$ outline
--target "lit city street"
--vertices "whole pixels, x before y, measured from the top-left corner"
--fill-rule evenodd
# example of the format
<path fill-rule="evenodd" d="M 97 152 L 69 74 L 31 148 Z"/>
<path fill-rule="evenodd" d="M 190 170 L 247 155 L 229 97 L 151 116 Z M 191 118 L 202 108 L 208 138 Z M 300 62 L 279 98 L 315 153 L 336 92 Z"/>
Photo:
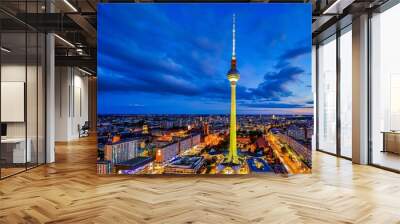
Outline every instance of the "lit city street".
<path fill-rule="evenodd" d="M 289 172 L 290 174 L 299 173 L 305 173 L 310 172 L 310 169 L 305 166 L 305 164 L 298 159 L 296 154 L 287 146 L 282 144 L 273 134 L 269 134 L 265 137 L 270 144 L 275 153 L 276 153 Z"/>

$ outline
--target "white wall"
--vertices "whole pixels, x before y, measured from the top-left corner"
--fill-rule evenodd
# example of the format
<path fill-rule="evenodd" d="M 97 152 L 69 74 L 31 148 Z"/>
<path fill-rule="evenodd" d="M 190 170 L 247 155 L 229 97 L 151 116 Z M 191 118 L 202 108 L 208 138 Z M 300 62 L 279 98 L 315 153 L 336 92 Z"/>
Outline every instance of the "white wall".
<path fill-rule="evenodd" d="M 70 141 L 79 138 L 78 125 L 83 125 L 88 119 L 88 77 L 84 76 L 84 74 L 75 68 L 69 67 L 56 67 L 55 98 L 55 141 Z"/>
<path fill-rule="evenodd" d="M 68 91 L 69 93 L 70 78 L 68 74 L 68 70 L 69 71 L 67 67 L 56 67 L 55 70 L 55 114 L 54 112 L 55 118 L 55 141 L 64 141 L 68 139 L 69 127 L 68 123 L 69 111 L 68 112 L 69 105 L 68 103 L 69 99 Z"/>
<path fill-rule="evenodd" d="M 26 69 L 28 73 L 27 102 L 27 109 L 28 131 L 28 138 L 29 136 L 29 128 L 31 127 L 36 131 L 36 124 L 37 116 L 36 112 L 37 102 L 37 95 L 36 90 L 37 80 L 33 78 L 32 73 L 36 77 L 36 66 L 29 66 L 26 68 L 25 65 L 11 64 L 6 64 L 1 66 L 1 81 L 5 82 L 10 81 L 26 82 L 25 78 L 26 74 Z M 7 122 L 8 128 L 7 133 L 9 137 L 25 137 L 25 122 Z M 3 110 L 7 110 L 7 108 L 0 108 Z M 34 111 L 35 113 L 31 112 Z"/>
<path fill-rule="evenodd" d="M 88 121 L 88 77 L 84 76 L 83 77 L 81 72 L 77 76 L 76 73 L 77 69 L 76 71 L 75 69 L 74 82 L 74 87 L 75 85 L 74 92 L 74 108 L 72 108 L 72 119 L 71 124 L 73 128 L 72 129 L 72 136 L 79 137 L 79 133 L 77 127 L 79 123 L 81 126 L 86 122 L 84 121 Z"/>
<path fill-rule="evenodd" d="M 14 64 L 11 64 L 7 65 L 2 65 L 1 68 L 1 81 L 12 81 L 25 82 L 26 69 L 25 64 L 23 65 Z M 7 123 L 7 137 L 25 137 L 25 122 L 9 122 L 11 123 Z M 7 108 L 1 108 L 1 110 L 7 110 Z"/>

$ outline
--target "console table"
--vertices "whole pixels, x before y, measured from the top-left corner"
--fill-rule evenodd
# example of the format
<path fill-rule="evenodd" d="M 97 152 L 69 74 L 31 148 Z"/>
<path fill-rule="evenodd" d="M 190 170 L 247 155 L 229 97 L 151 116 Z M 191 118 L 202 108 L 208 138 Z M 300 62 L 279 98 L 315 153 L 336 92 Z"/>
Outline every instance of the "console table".
<path fill-rule="evenodd" d="M 19 164 L 29 162 L 31 162 L 31 139 L 19 138 L 8 138 L 4 139 L 1 139 L 1 157 L 7 162 L 5 163 Z M 24 146 L 27 145 L 27 147 Z M 28 144 L 25 143 L 27 142 Z"/>
<path fill-rule="evenodd" d="M 383 151 L 381 152 L 391 152 L 393 153 L 400 154 L 400 131 L 386 131 L 381 133 L 383 133 Z"/>

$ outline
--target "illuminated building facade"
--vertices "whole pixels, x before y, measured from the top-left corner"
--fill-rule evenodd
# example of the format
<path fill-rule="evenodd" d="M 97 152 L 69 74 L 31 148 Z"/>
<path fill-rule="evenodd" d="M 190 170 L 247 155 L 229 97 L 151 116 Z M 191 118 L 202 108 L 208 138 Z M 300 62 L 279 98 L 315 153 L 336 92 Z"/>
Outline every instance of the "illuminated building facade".
<path fill-rule="evenodd" d="M 185 151 L 196 145 L 200 144 L 201 140 L 201 136 L 200 134 L 196 134 L 191 136 L 183 138 L 171 143 L 165 144 L 164 146 L 157 148 L 156 152 L 155 161 L 160 163 L 164 163 L 167 162 L 176 156 L 180 153 Z"/>
<path fill-rule="evenodd" d="M 129 140 L 127 141 L 121 141 L 116 143 L 108 144 L 105 145 L 104 154 L 105 160 L 111 161 L 112 164 L 120 163 L 139 156 L 139 142 L 136 140 Z"/>
<path fill-rule="evenodd" d="M 206 136 L 210 134 L 209 129 L 209 125 L 206 121 L 203 125 L 203 135 Z"/>
<path fill-rule="evenodd" d="M 178 157 L 171 161 L 171 163 L 166 166 L 164 170 L 166 174 L 196 174 L 204 163 L 204 161 L 203 157 L 199 156 L 197 157 Z"/>
<path fill-rule="evenodd" d="M 149 134 L 148 127 L 147 123 L 146 125 L 145 123 L 142 128 L 142 134 Z"/>

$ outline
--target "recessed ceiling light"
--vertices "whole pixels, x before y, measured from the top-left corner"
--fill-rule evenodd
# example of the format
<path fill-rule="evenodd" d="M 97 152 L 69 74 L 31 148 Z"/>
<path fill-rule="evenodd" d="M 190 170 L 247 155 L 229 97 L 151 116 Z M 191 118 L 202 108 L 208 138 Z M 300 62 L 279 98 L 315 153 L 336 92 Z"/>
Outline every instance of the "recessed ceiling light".
<path fill-rule="evenodd" d="M 58 38 L 58 39 L 62 41 L 68 45 L 73 48 L 75 48 L 75 44 L 74 46 L 73 44 L 62 37 L 56 34 L 53 35 Z"/>
<path fill-rule="evenodd" d="M 64 0 L 64 3 L 68 5 L 74 12 L 78 12 L 78 11 L 68 0 Z"/>
<path fill-rule="evenodd" d="M 9 53 L 11 52 L 12 51 L 4 47 L 1 47 L 1 51 L 8 53 Z"/>
<path fill-rule="evenodd" d="M 84 73 L 84 74 L 88 74 L 86 75 L 92 76 L 92 73 L 89 72 L 85 70 L 78 67 L 78 70 Z"/>

